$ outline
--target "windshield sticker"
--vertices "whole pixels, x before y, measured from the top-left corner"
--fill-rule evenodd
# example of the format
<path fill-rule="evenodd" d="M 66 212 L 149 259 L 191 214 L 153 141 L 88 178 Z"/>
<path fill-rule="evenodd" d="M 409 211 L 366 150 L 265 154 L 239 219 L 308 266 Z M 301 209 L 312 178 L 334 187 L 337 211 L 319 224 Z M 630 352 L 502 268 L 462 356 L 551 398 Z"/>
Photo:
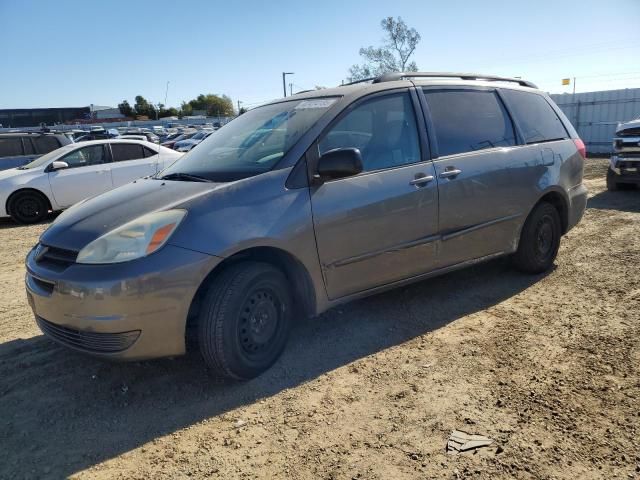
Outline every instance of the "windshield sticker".
<path fill-rule="evenodd" d="M 335 98 L 330 98 L 326 99 L 302 100 L 295 108 L 295 110 L 308 109 L 322 109 L 330 107 L 336 100 Z"/>

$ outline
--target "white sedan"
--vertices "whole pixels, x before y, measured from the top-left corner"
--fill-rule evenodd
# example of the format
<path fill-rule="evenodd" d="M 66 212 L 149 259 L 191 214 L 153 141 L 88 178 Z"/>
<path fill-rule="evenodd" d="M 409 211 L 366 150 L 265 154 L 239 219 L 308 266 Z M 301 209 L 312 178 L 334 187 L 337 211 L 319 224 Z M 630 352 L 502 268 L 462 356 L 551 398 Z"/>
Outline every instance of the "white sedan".
<path fill-rule="evenodd" d="M 11 217 L 19 223 L 35 223 L 44 219 L 50 211 L 57 211 L 65 209 L 86 198 L 100 194 L 142 177 L 153 175 L 167 167 L 180 157 L 181 153 L 147 141 L 111 139 L 90 141 L 70 144 L 44 155 L 21 167 L 0 172 L 0 217 Z"/>

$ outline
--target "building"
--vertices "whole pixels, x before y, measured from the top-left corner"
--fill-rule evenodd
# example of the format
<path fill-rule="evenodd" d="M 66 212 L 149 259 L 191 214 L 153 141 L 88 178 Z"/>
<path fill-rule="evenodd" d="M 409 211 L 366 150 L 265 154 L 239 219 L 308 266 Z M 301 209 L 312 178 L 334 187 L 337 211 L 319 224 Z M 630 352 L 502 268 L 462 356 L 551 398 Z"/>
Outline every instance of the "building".
<path fill-rule="evenodd" d="M 45 108 L 15 109 L 0 109 L 0 125 L 5 128 L 28 127 L 36 127 L 43 123 L 50 126 L 56 124 L 89 122 L 93 119 L 122 119 L 126 117 L 120 113 L 119 109 L 106 106 L 93 106 L 79 107 Z"/>

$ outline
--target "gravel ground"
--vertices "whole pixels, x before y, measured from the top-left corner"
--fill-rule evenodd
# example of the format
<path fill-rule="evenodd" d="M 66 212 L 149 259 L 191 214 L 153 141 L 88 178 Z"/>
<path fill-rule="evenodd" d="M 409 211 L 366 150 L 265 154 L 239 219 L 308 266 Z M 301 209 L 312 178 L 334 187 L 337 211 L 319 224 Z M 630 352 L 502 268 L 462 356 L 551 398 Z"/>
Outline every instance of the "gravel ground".
<path fill-rule="evenodd" d="M 208 376 L 196 354 L 177 359 L 125 364 L 107 364 L 61 348 L 42 337 L 34 323 L 23 292 L 24 257 L 46 225 L 19 227 L 7 222 L 0 225 L 0 452 L 0 478 L 286 478 L 369 479 L 408 478 L 640 478 L 640 191 L 607 193 L 604 186 L 605 160 L 588 160 L 586 178 L 591 196 L 583 222 L 564 238 L 555 269 L 544 276 L 527 276 L 512 271 L 507 260 L 499 260 L 359 301 L 298 324 L 284 356 L 267 374 L 244 384 L 219 384 Z M 446 438 L 454 428 L 495 438 L 495 444 L 471 454 L 453 456 L 445 453 Z"/>

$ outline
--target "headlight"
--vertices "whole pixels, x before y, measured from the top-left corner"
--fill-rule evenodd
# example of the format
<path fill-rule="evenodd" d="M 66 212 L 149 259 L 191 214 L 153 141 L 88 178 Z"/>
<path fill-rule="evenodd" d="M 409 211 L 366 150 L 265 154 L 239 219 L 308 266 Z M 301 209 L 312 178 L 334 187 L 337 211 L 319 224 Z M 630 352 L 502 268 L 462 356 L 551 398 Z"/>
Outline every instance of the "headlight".
<path fill-rule="evenodd" d="M 176 209 L 146 214 L 109 232 L 88 244 L 78 253 L 77 262 L 87 264 L 104 264 L 124 262 L 143 257 L 157 251 L 165 244 L 186 214 L 185 210 Z"/>

